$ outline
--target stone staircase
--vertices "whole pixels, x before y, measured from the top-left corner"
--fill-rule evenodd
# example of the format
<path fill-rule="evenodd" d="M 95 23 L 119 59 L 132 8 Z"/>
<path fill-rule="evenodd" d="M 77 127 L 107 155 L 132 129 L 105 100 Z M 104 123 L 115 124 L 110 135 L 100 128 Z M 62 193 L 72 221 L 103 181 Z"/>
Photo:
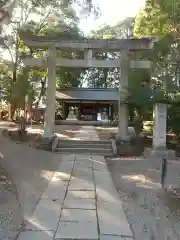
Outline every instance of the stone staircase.
<path fill-rule="evenodd" d="M 105 156 L 111 156 L 113 155 L 112 144 L 110 140 L 97 141 L 81 140 L 59 140 L 56 152 L 61 153 L 67 153 L 71 154 L 72 153 L 85 154 L 89 154 Z"/>

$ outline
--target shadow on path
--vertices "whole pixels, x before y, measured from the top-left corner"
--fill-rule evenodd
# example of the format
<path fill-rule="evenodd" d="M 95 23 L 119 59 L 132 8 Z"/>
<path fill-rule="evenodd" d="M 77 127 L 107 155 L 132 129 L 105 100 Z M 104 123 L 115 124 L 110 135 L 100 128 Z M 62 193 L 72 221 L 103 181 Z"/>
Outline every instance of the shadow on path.
<path fill-rule="evenodd" d="M 18 208 L 15 209 L 19 212 L 16 215 L 16 221 L 13 225 L 13 229 L 20 227 L 21 219 L 27 219 L 32 215 L 35 208 L 42 194 L 46 188 L 54 173 L 57 169 L 61 161 L 61 155 L 55 154 L 49 152 L 37 150 L 24 145 L 17 144 L 1 136 L 0 132 L 0 148 L 1 156 L 0 161 L 1 165 L 1 169 L 5 169 L 8 174 L 8 182 L 12 178 L 12 183 L 14 195 L 18 200 L 21 206 L 21 214 L 20 211 L 20 207 L 17 202 Z M 9 192 L 4 195 L 1 190 L 0 201 L 4 201 L 5 205 L 9 208 L 9 204 L 13 203 L 14 204 L 16 200 L 12 198 L 12 192 L 10 197 Z M 12 228 L 12 224 L 5 226 L 11 228 Z M 0 211 L 4 211 L 4 209 L 0 209 Z M 6 190 L 6 188 L 0 188 Z M 6 216 L 5 212 L 3 216 Z M 5 221 L 3 220 L 3 221 L 5 225 Z M 4 196 L 6 196 L 7 200 Z"/>

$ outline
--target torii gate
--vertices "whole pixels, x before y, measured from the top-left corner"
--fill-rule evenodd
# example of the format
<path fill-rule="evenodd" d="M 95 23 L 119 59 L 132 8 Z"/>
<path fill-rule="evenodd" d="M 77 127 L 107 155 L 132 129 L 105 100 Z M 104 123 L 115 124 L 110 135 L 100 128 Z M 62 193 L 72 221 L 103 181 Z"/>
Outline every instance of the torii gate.
<path fill-rule="evenodd" d="M 138 51 L 144 51 L 151 50 L 153 46 L 153 42 L 151 38 L 137 39 L 109 39 L 97 40 L 93 39 L 73 40 L 64 40 L 61 38 L 59 38 L 40 36 L 24 38 L 24 43 L 28 46 L 32 48 L 41 49 L 48 49 L 48 58 L 41 58 L 37 59 L 28 57 L 23 60 L 24 64 L 30 66 L 43 66 L 48 69 L 47 103 L 44 126 L 44 137 L 51 137 L 53 131 L 55 111 L 56 97 L 56 67 L 60 67 L 91 68 L 119 68 L 121 71 L 119 94 L 119 135 L 122 139 L 126 138 L 128 130 L 128 117 L 127 104 L 125 101 L 124 94 L 120 94 L 128 87 L 128 68 L 150 68 L 151 66 L 150 61 L 136 61 L 130 60 L 128 56 L 129 52 Z M 84 51 L 84 59 L 68 59 L 57 57 L 56 49 L 70 49 L 75 50 Z M 113 60 L 93 60 L 93 51 L 104 52 L 121 52 L 121 57 Z"/>

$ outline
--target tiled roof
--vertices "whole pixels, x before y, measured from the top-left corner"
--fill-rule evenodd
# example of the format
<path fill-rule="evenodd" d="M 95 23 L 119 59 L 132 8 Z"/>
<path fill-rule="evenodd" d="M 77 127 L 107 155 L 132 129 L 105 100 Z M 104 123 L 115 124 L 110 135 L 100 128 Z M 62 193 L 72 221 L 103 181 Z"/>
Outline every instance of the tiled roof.
<path fill-rule="evenodd" d="M 56 92 L 56 99 L 68 100 L 69 101 L 74 100 L 99 101 L 112 101 L 114 102 L 119 100 L 119 92 L 117 88 L 95 88 L 65 88 L 57 91 Z"/>

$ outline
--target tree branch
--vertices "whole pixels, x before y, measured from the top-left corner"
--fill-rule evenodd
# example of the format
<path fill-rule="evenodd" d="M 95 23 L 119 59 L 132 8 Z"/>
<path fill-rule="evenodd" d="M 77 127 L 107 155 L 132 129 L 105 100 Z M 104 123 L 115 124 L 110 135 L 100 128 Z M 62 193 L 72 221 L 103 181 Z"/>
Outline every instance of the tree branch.
<path fill-rule="evenodd" d="M 51 7 L 47 14 L 44 18 L 44 19 L 40 25 L 38 30 L 37 30 L 35 34 L 37 35 L 46 25 L 48 23 L 45 23 L 46 20 L 49 16 L 52 10 L 52 9 Z"/>

